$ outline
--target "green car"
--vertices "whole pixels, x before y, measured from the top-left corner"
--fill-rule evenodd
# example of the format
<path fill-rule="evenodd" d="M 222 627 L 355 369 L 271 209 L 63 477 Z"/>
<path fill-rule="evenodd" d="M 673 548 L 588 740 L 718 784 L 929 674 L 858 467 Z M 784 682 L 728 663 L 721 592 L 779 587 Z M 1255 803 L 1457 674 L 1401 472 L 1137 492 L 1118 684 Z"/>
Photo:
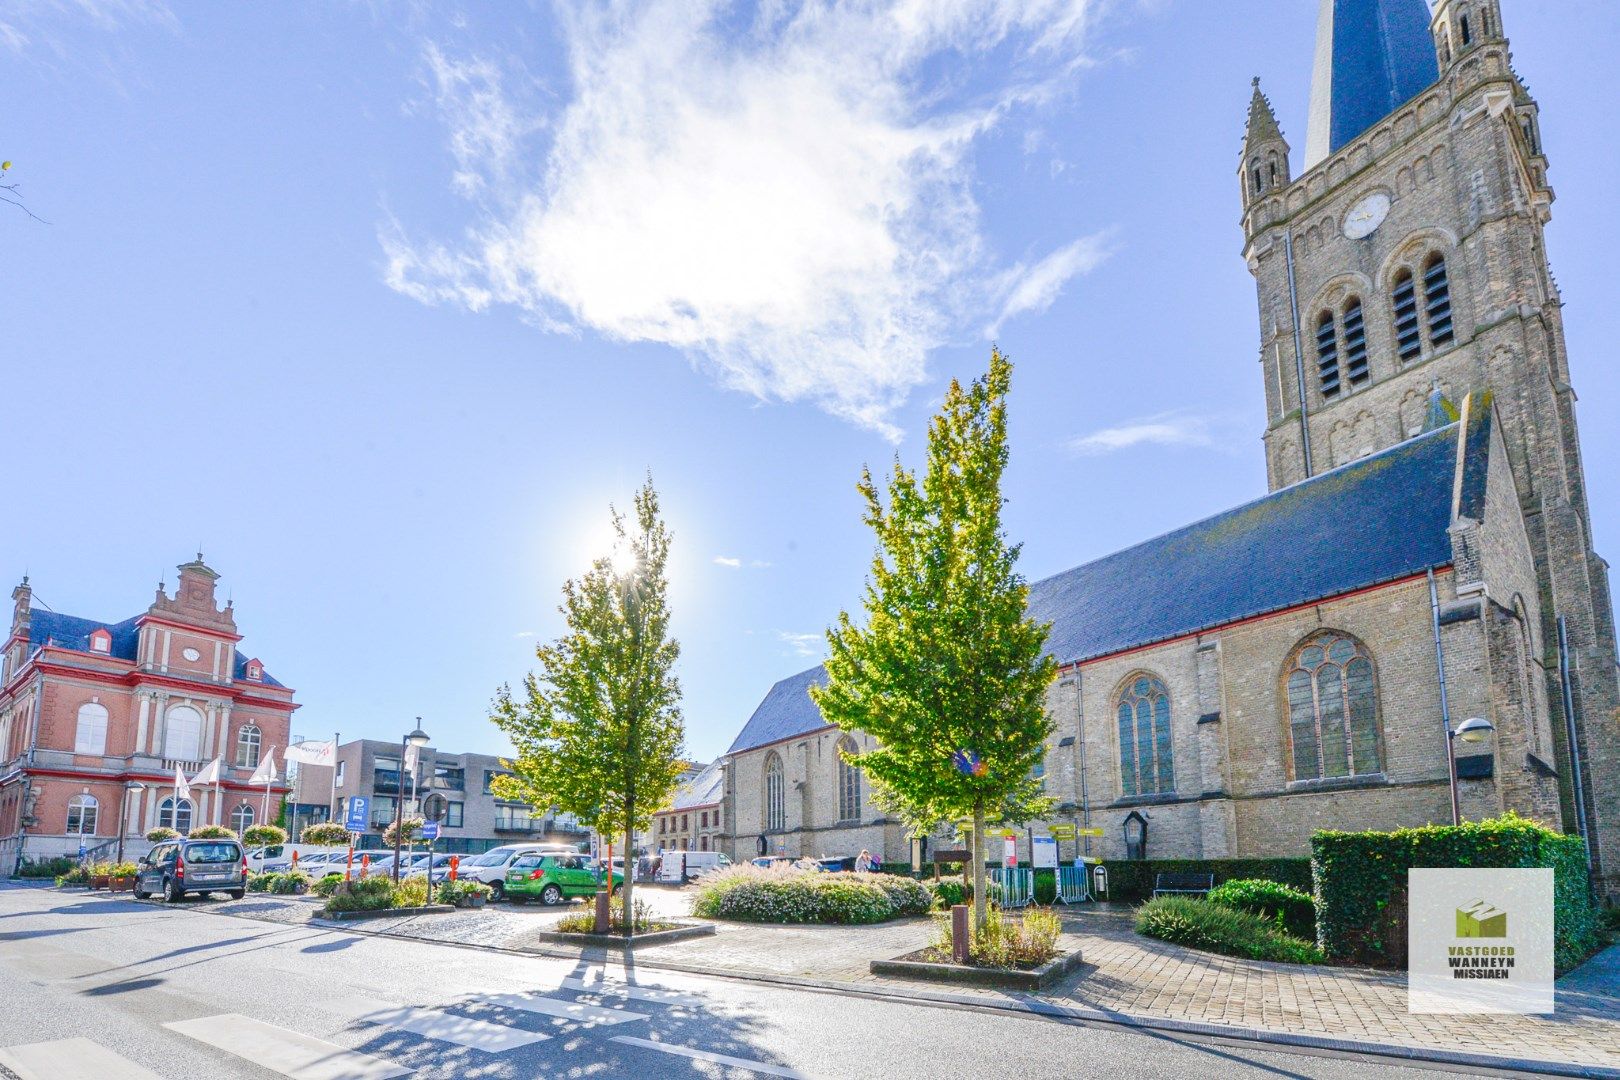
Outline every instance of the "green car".
<path fill-rule="evenodd" d="M 519 857 L 509 868 L 504 881 L 505 897 L 515 904 L 522 904 L 536 898 L 545 905 L 554 906 L 567 899 L 593 896 L 599 887 L 599 879 L 588 858 L 582 855 L 536 854 Z M 617 888 L 623 884 L 622 873 L 615 871 L 613 875 L 613 888 Z"/>

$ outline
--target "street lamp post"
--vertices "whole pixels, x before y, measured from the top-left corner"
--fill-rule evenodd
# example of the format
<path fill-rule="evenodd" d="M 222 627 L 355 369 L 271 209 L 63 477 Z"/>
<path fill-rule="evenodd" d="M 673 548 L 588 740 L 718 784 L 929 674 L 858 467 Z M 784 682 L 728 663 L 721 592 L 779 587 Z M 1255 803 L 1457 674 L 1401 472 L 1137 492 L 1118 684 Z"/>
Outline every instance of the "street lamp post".
<path fill-rule="evenodd" d="M 1447 753 L 1453 825 L 1461 825 L 1461 816 L 1455 741 L 1460 738 L 1464 743 L 1475 744 L 1485 741 L 1495 728 L 1487 719 L 1476 717 L 1466 720 L 1456 728 L 1447 730 Z"/>
<path fill-rule="evenodd" d="M 126 814 L 130 794 L 143 791 L 147 785 L 138 781 L 128 781 L 125 785 L 120 808 L 116 862 L 123 863 L 124 844 L 126 831 Z"/>
<path fill-rule="evenodd" d="M 417 728 L 402 738 L 400 765 L 401 770 L 399 788 L 396 798 L 395 830 L 396 834 L 393 867 L 393 878 L 396 886 L 400 879 L 400 864 L 403 848 L 403 820 L 404 798 L 403 769 L 408 748 L 413 746 L 419 749 L 430 743 L 430 738 L 422 730 L 420 726 L 421 717 L 417 717 Z"/>

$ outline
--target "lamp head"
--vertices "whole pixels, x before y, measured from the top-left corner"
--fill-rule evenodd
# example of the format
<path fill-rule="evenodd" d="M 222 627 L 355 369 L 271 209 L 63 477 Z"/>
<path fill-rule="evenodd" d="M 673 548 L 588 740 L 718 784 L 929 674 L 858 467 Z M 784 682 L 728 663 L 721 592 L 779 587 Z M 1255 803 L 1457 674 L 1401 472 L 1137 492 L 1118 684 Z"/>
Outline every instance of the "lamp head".
<path fill-rule="evenodd" d="M 405 741 L 410 745 L 420 748 L 430 744 L 430 738 L 420 727 L 420 718 L 418 718 L 418 727 L 405 737 Z"/>
<path fill-rule="evenodd" d="M 1483 718 L 1476 717 L 1465 720 L 1455 731 L 1454 735 L 1466 743 L 1475 744 L 1485 741 L 1494 729 L 1494 725 L 1489 721 Z"/>

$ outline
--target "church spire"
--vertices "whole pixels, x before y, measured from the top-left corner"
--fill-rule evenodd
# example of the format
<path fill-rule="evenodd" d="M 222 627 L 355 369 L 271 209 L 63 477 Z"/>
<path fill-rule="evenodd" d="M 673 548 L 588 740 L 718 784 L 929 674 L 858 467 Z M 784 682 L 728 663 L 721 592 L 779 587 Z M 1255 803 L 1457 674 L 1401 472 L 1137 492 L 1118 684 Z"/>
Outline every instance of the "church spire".
<path fill-rule="evenodd" d="M 1256 75 L 1252 81 L 1253 92 L 1249 109 L 1246 138 L 1246 142 L 1253 145 L 1268 139 L 1282 139 L 1282 134 L 1269 99 L 1260 89 L 1260 78 Z"/>
<path fill-rule="evenodd" d="M 1321 0 L 1311 93 L 1305 164 L 1308 170 L 1343 147 L 1439 79 L 1435 45 L 1430 29 L 1430 12 L 1426 0 Z"/>

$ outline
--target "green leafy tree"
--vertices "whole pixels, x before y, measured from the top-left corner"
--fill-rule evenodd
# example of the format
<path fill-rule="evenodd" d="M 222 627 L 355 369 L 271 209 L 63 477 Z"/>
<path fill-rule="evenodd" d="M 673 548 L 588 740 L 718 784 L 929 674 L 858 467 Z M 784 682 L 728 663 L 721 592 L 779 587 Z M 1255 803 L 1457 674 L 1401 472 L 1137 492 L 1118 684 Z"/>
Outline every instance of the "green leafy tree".
<path fill-rule="evenodd" d="M 1050 809 L 1033 774 L 1051 729 L 1043 697 L 1057 669 L 1043 647 L 1049 627 L 1027 618 L 1027 585 L 1014 568 L 1022 545 L 1009 545 L 1003 533 L 1001 479 L 1008 460 L 1005 403 L 1012 365 L 993 349 L 988 374 L 965 389 L 953 379 L 940 412 L 930 424 L 925 467 L 920 475 L 896 462 L 884 499 L 867 468 L 858 486 L 877 544 L 864 600 L 865 625 L 857 625 L 845 611 L 829 633 L 828 684 L 810 691 L 826 720 L 847 731 L 861 730 L 877 739 L 877 749 L 852 757 L 872 782 L 877 800 L 921 834 L 941 822 L 972 818 L 975 924 L 982 929 L 986 918 L 984 831 L 989 819 L 1020 824 Z"/>
<path fill-rule="evenodd" d="M 615 550 L 596 559 L 584 577 L 565 583 L 561 608 L 567 631 L 554 642 L 536 647 L 540 670 L 527 676 L 520 696 L 504 686 L 493 703 L 492 720 L 513 740 L 516 757 L 503 763 L 513 774 L 495 780 L 496 795 L 570 813 L 605 836 L 622 836 L 628 868 L 636 830 L 650 827 L 653 812 L 671 803 L 682 767 L 683 728 L 679 706 L 680 686 L 672 671 L 680 646 L 670 635 L 666 569 L 671 537 L 659 516 L 658 498 L 650 477 L 636 496 L 631 518 L 614 511 Z M 627 910 L 633 910 L 631 877 L 622 885 Z"/>

